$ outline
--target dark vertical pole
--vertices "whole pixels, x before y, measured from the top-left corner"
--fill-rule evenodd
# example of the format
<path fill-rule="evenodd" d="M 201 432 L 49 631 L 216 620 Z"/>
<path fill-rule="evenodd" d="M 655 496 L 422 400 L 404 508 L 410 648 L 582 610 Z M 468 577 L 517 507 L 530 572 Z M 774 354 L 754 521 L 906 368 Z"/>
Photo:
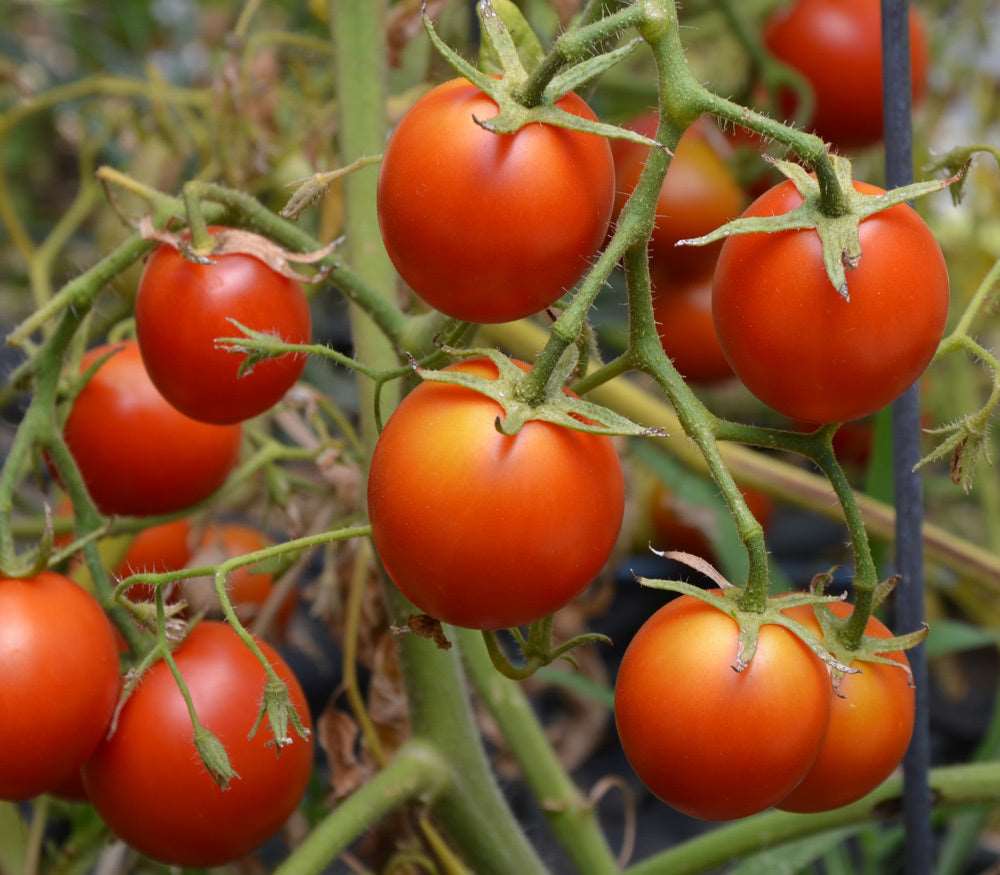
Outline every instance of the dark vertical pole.
<path fill-rule="evenodd" d="M 915 384 L 893 404 L 893 446 L 896 523 L 896 570 L 903 578 L 897 591 L 896 632 L 902 633 L 919 628 L 924 619 L 922 529 L 923 515 L 921 480 L 912 470 L 919 458 L 920 413 L 918 388 Z M 909 12 L 907 0 L 881 0 L 886 180 L 889 188 L 909 184 L 912 180 L 911 75 L 909 53 Z M 905 875 L 930 875 L 933 863 L 933 847 L 931 831 L 931 797 L 928 781 L 930 753 L 929 746 L 927 666 L 924 646 L 908 651 L 916 688 L 916 716 L 913 737 L 904 762 Z"/>

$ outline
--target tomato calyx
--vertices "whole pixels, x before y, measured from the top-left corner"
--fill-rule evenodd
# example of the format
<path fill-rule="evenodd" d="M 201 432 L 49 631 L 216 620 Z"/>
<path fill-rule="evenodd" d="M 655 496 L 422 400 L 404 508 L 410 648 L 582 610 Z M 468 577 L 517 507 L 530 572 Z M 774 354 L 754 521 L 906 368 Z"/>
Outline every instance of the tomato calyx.
<path fill-rule="evenodd" d="M 906 673 L 909 686 L 914 686 L 912 672 L 907 661 L 894 659 L 884 654 L 904 651 L 915 647 L 926 639 L 929 629 L 926 623 L 916 631 L 884 638 L 863 635 L 855 647 L 846 642 L 848 625 L 852 616 L 838 617 L 826 605 L 832 600 L 825 596 L 825 589 L 833 579 L 832 570 L 815 576 L 810 585 L 810 592 L 822 600 L 810 604 L 823 635 L 823 644 L 841 665 L 849 666 L 859 662 L 880 664 L 896 668 Z M 899 582 L 901 578 L 897 575 L 877 584 L 872 599 L 872 610 L 881 605 Z M 834 693 L 842 698 L 841 685 L 845 672 L 840 668 L 830 664 Z M 850 674 L 861 670 L 854 669 Z"/>
<path fill-rule="evenodd" d="M 321 268 L 309 276 L 299 273 L 292 265 L 299 264 L 314 264 L 328 257 L 343 239 L 337 238 L 319 249 L 304 253 L 287 250 L 265 237 L 246 230 L 231 228 L 214 228 L 210 231 L 212 246 L 210 251 L 198 251 L 187 234 L 180 234 L 156 228 L 151 217 L 146 216 L 139 221 L 137 230 L 144 239 L 153 240 L 176 249 L 188 260 L 201 265 L 213 264 L 215 257 L 233 254 L 249 255 L 261 261 L 278 274 L 294 281 L 305 283 L 323 282 L 331 267 Z"/>
<path fill-rule="evenodd" d="M 678 241 L 676 245 L 703 246 L 733 235 L 814 229 L 821 240 L 825 271 L 833 287 L 846 301 L 850 301 L 846 270 L 857 268 L 862 257 L 859 226 L 864 219 L 897 205 L 946 188 L 959 180 L 962 173 L 945 179 L 925 181 L 890 190 L 880 195 L 865 195 L 854 188 L 851 162 L 842 156 L 830 155 L 847 208 L 846 214 L 831 217 L 824 212 L 820 187 L 816 179 L 801 166 L 792 162 L 765 157 L 774 167 L 791 181 L 803 199 L 803 203 L 789 212 L 773 216 L 739 217 L 703 236 Z"/>
<path fill-rule="evenodd" d="M 521 664 L 516 664 L 508 658 L 494 630 L 483 630 L 483 638 L 492 663 L 501 674 L 513 680 L 522 680 L 531 676 L 539 669 L 561 659 L 565 659 L 576 669 L 577 665 L 570 652 L 580 646 L 594 643 L 613 644 L 608 636 L 598 633 L 585 633 L 576 636 L 555 647 L 552 641 L 553 615 L 532 622 L 526 635 L 517 627 L 508 630 L 522 656 Z"/>
<path fill-rule="evenodd" d="M 507 25 L 489 0 L 480 0 L 477 9 L 484 34 L 494 51 L 502 71 L 498 79 L 482 72 L 459 55 L 438 35 L 425 8 L 422 13 L 424 27 L 433 45 L 445 60 L 462 76 L 497 103 L 498 114 L 488 119 L 472 118 L 481 128 L 496 134 L 513 134 L 528 124 L 539 123 L 614 139 L 625 139 L 650 147 L 665 148 L 655 140 L 634 131 L 580 117 L 555 106 L 557 100 L 595 78 L 626 57 L 643 42 L 637 38 L 617 49 L 587 59 L 553 76 L 545 88 L 540 104 L 527 107 L 518 96 L 529 79 Z"/>
<path fill-rule="evenodd" d="M 455 370 L 428 370 L 412 362 L 415 372 L 424 380 L 459 385 L 489 397 L 503 409 L 503 415 L 496 418 L 496 430 L 508 436 L 516 435 L 527 422 L 535 420 L 548 422 L 578 431 L 611 436 L 665 436 L 664 429 L 639 425 L 607 408 L 587 401 L 567 392 L 564 387 L 577 365 L 579 352 L 576 346 L 569 346 L 546 381 L 543 401 L 536 404 L 520 399 L 518 390 L 526 376 L 525 371 L 498 350 L 486 348 L 457 349 L 442 347 L 443 352 L 462 358 L 485 357 L 496 366 L 498 374 L 495 380 Z"/>
<path fill-rule="evenodd" d="M 289 733 L 289 721 L 299 737 L 304 741 L 309 739 L 310 731 L 305 726 L 292 701 L 287 683 L 276 677 L 269 677 L 265 684 L 263 698 L 255 721 L 248 735 L 251 739 L 255 736 L 266 714 L 273 735 L 266 745 L 275 747 L 278 751 L 293 744 L 294 740 Z"/>
<path fill-rule="evenodd" d="M 826 644 L 818 639 L 803 625 L 783 612 L 790 608 L 805 605 L 815 606 L 844 600 L 844 596 L 830 596 L 810 591 L 787 594 L 769 598 L 762 612 L 743 610 L 739 604 L 744 588 L 735 586 L 703 559 L 680 551 L 668 551 L 659 555 L 687 564 L 710 577 L 720 588 L 716 590 L 706 590 L 684 581 L 652 579 L 641 577 L 635 578 L 642 586 L 692 596 L 721 611 L 733 619 L 739 630 L 737 650 L 731 668 L 739 674 L 750 666 L 757 649 L 761 627 L 770 624 L 782 626 L 801 640 L 832 672 L 839 672 L 840 676 L 859 672 L 840 659 Z"/>

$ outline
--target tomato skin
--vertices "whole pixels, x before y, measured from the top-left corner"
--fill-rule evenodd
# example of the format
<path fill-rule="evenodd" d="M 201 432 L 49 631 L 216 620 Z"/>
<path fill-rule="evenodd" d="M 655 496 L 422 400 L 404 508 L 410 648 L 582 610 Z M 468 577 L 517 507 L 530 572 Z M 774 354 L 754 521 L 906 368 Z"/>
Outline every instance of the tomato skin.
<path fill-rule="evenodd" d="M 145 528 L 135 536 L 129 545 L 125 555 L 114 571 L 116 577 L 123 578 L 133 574 L 148 572 L 159 573 L 178 570 L 185 567 L 191 558 L 190 538 L 191 534 L 191 523 L 187 518 Z M 129 588 L 127 595 L 133 601 L 152 600 L 155 595 L 153 586 L 138 584 Z M 176 586 L 168 600 L 177 601 Z"/>
<path fill-rule="evenodd" d="M 623 748 L 632 767 L 650 790 L 667 804 L 691 816 L 707 820 L 736 819 L 762 810 L 784 799 L 811 766 L 826 730 L 830 709 L 830 681 L 826 668 L 801 641 L 781 626 L 763 625 L 758 650 L 749 667 L 739 674 L 732 669 L 737 649 L 737 625 L 729 616 L 694 597 L 682 596 L 668 603 L 645 622 L 627 648 L 615 684 L 615 717 Z"/>
<path fill-rule="evenodd" d="M 879 141 L 883 134 L 880 0 L 799 0 L 778 12 L 766 24 L 764 35 L 767 46 L 777 58 L 802 73 L 814 89 L 815 107 L 810 127 L 819 135 L 841 149 L 859 148 Z M 909 16 L 909 33 L 912 95 L 915 105 L 923 98 L 927 87 L 928 50 L 926 29 L 922 15 L 911 6 Z M 790 100 L 785 108 L 788 115 L 793 114 L 794 102 Z"/>
<path fill-rule="evenodd" d="M 611 215 L 615 185 L 610 148 L 605 138 L 534 123 L 511 135 L 495 135 L 479 127 L 472 118 L 487 119 L 497 115 L 497 105 L 465 79 L 455 79 L 436 87 L 416 102 L 397 127 L 383 157 L 378 189 L 378 213 L 384 245 L 399 274 L 425 302 L 452 317 L 483 323 L 504 322 L 529 315 L 550 306 L 581 277 L 604 238 Z M 556 102 L 561 109 L 590 120 L 597 118 L 583 100 L 571 93 Z"/>
<path fill-rule="evenodd" d="M 263 549 L 272 543 L 262 533 L 252 527 L 239 524 L 213 524 L 205 528 L 191 561 L 192 565 L 216 564 L 229 558 Z M 243 622 L 249 622 L 257 615 L 273 589 L 273 574 L 255 571 L 252 565 L 237 569 L 229 575 L 227 583 L 229 594 L 237 614 Z M 204 608 L 217 615 L 221 612 L 212 579 L 186 580 L 182 585 L 185 598 L 197 609 Z M 296 605 L 297 591 L 293 588 L 280 606 L 275 623 L 280 630 L 286 627 Z"/>
<path fill-rule="evenodd" d="M 241 253 L 213 255 L 209 264 L 192 263 L 171 245 L 161 245 L 152 253 L 141 278 L 135 304 L 136 332 L 144 364 L 156 388 L 178 410 L 197 421 L 228 425 L 256 416 L 277 403 L 300 376 L 307 357 L 290 353 L 257 363 L 250 373 L 240 377 L 237 372 L 246 356 L 214 347 L 217 337 L 239 337 L 242 332 L 227 319 L 233 318 L 249 328 L 268 333 L 288 343 L 309 343 L 312 326 L 308 304 L 300 284 L 279 274 L 255 256 Z M 210 234 L 227 230 L 212 226 Z"/>
<path fill-rule="evenodd" d="M 689 382 L 706 385 L 722 382 L 732 377 L 733 372 L 724 355 L 716 333 L 712 311 L 712 277 L 710 273 L 688 278 L 675 278 L 654 266 L 653 273 L 653 309 L 661 344 L 680 374 Z"/>
<path fill-rule="evenodd" d="M 457 386 L 424 381 L 401 404 L 389 420 L 375 448 L 369 476 L 368 499 L 373 540 L 386 570 L 401 591 L 421 610 L 454 625 L 490 630 L 524 624 L 553 612 L 581 592 L 607 561 L 620 528 L 624 507 L 623 477 L 614 445 L 607 437 L 574 431 L 545 422 L 529 420 L 516 436 L 503 436 L 493 425 L 502 409 L 485 395 Z M 481 358 L 448 368 L 495 378 L 496 367 Z"/>
<path fill-rule="evenodd" d="M 711 270 L 722 244 L 714 244 L 703 247 L 675 247 L 677 240 L 703 235 L 735 218 L 746 203 L 746 198 L 724 158 L 718 154 L 716 139 L 705 135 L 708 122 L 700 122 L 688 129 L 677 144 L 658 198 L 650 250 L 653 259 L 677 275 L 699 273 Z M 622 140 L 615 140 L 612 146 L 615 161 L 617 188 L 615 215 L 619 214 L 627 199 L 637 184 L 648 155 L 648 147 Z M 657 120 L 655 113 L 636 118 L 628 127 L 650 137 L 656 136 Z"/>
<path fill-rule="evenodd" d="M 842 300 L 824 273 L 820 240 L 813 229 L 740 235 L 727 238 L 719 258 L 713 283 L 713 312 L 720 343 L 736 374 L 759 399 L 793 419 L 817 423 L 853 420 L 877 411 L 897 397 L 918 378 L 932 358 L 944 330 L 948 306 L 948 273 L 939 245 L 918 214 L 904 203 L 866 218 L 860 225 L 862 259 L 847 275 L 851 301 Z M 749 207 L 743 216 L 765 216 L 785 213 L 800 205 L 803 199 L 789 180 L 772 188 Z M 878 187 L 855 181 L 855 189 L 866 194 L 882 194 Z"/>
<path fill-rule="evenodd" d="M 219 737 L 238 776 L 224 792 L 218 787 L 198 758 L 188 712 L 166 664 L 160 661 L 150 669 L 121 712 L 118 728 L 111 738 L 103 742 L 83 770 L 87 794 L 108 826 L 121 838 L 145 855 L 174 865 L 203 867 L 223 865 L 247 854 L 276 832 L 297 806 L 305 790 L 313 763 L 313 742 L 294 735 L 294 742 L 278 754 L 269 744 L 269 728 L 266 719 L 252 740 L 246 737 L 255 720 L 265 681 L 263 668 L 226 623 L 200 622 L 173 654 L 190 690 L 201 722 Z M 304 694 L 288 666 L 267 643 L 258 642 L 280 677 L 288 684 L 291 699 L 306 727 L 311 725 Z"/>
<path fill-rule="evenodd" d="M 112 715 L 120 688 L 118 652 L 111 625 L 95 599 L 72 581 L 57 573 L 43 572 L 30 579 L 0 579 L 0 745 L 0 799 L 19 801 L 68 784 L 101 741 Z"/>
<path fill-rule="evenodd" d="M 196 422 L 173 408 L 156 389 L 144 369 L 136 342 L 117 343 L 118 351 L 104 363 L 76 399 L 65 425 L 64 436 L 79 466 L 89 493 L 103 514 L 148 515 L 173 512 L 189 506 L 209 496 L 222 484 L 239 455 L 241 429 L 239 425 L 219 426 Z M 88 351 L 81 363 L 81 371 L 109 350 L 107 345 Z"/>
<path fill-rule="evenodd" d="M 904 670 L 881 664 L 853 661 L 851 666 L 862 670 L 860 674 L 845 675 L 839 689 L 843 698 L 833 695 L 829 729 L 815 762 L 801 783 L 777 807 L 788 811 L 807 813 L 827 810 L 849 804 L 867 794 L 890 775 L 903 758 L 912 734 L 915 712 L 915 693 Z M 821 632 L 811 608 L 805 606 L 788 610 L 788 614 L 805 625 L 820 638 Z M 889 638 L 893 633 L 880 621 L 872 616 L 867 623 L 866 635 L 877 638 Z M 837 616 L 844 617 L 852 613 L 852 605 L 834 602 L 829 607 Z M 908 660 L 904 652 L 891 652 L 884 655 L 908 666 Z"/>

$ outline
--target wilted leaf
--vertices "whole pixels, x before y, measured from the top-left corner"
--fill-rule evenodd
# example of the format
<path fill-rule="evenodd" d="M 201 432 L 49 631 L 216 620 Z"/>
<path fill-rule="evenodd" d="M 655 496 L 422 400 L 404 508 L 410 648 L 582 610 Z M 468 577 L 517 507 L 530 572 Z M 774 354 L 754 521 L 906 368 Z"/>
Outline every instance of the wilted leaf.
<path fill-rule="evenodd" d="M 358 745 L 359 729 L 352 716 L 330 705 L 320 716 L 317 721 L 317 738 L 329 761 L 333 799 L 338 800 L 348 796 L 369 778 L 372 771 L 371 767 L 361 760 Z"/>

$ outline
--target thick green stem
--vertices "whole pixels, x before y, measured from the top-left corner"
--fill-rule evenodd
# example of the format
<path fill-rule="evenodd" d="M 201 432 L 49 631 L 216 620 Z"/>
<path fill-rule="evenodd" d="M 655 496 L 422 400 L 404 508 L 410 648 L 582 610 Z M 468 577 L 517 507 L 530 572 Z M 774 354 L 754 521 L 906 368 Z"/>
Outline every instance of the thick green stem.
<path fill-rule="evenodd" d="M 826 812 L 806 815 L 776 811 L 754 816 L 716 829 L 630 867 L 625 875 L 692 875 L 719 867 L 731 860 L 762 849 L 843 826 L 898 814 L 901 805 L 902 779 L 895 776 L 858 802 Z M 942 767 L 931 771 L 930 781 L 937 808 L 1000 801 L 1000 763 Z"/>
<path fill-rule="evenodd" d="M 597 821 L 593 805 L 579 790 L 561 765 L 530 703 L 518 684 L 497 674 L 478 633 L 468 630 L 457 630 L 463 659 L 471 681 L 499 726 L 510 749 L 518 761 L 557 839 L 582 875 L 607 875 L 620 871 Z"/>
<path fill-rule="evenodd" d="M 450 767 L 431 745 L 414 740 L 399 750 L 391 763 L 334 809 L 275 871 L 273 875 L 318 875 L 327 870 L 331 862 L 355 840 L 389 813 L 416 798 L 429 802 L 449 783 Z"/>

